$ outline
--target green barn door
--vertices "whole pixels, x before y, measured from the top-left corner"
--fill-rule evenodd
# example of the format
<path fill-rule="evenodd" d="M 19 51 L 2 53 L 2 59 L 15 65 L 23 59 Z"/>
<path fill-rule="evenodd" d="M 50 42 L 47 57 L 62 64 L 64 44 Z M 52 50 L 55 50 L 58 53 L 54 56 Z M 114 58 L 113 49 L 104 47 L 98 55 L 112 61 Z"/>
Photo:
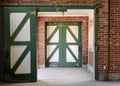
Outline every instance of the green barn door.
<path fill-rule="evenodd" d="M 32 7 L 5 7 L 4 10 L 4 20 L 5 36 L 5 40 L 6 58 L 6 65 L 5 76 L 5 80 L 9 82 L 29 82 L 36 81 L 37 77 L 36 66 L 36 9 Z"/>
<path fill-rule="evenodd" d="M 53 67 L 78 67 L 82 65 L 82 60 L 81 55 L 82 57 L 81 48 L 81 23 L 75 22 L 48 22 L 50 23 L 46 23 L 46 66 Z"/>

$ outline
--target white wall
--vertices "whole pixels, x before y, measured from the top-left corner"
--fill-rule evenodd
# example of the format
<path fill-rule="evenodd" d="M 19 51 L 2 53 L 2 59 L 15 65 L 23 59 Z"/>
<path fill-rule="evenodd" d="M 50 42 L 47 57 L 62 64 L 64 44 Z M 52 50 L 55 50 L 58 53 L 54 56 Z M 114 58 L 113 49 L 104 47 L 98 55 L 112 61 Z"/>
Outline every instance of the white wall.
<path fill-rule="evenodd" d="M 94 67 L 95 69 L 94 60 L 95 59 L 94 56 L 95 52 L 94 51 L 94 28 L 95 30 L 94 25 L 94 10 L 92 10 L 89 14 L 89 18 L 88 31 L 88 69 L 92 72 L 93 72 L 94 75 Z M 93 58 L 93 62 L 90 61 L 90 58 Z M 93 57 L 91 57 L 90 53 L 93 53 Z M 93 65 L 91 65 L 92 62 Z"/>

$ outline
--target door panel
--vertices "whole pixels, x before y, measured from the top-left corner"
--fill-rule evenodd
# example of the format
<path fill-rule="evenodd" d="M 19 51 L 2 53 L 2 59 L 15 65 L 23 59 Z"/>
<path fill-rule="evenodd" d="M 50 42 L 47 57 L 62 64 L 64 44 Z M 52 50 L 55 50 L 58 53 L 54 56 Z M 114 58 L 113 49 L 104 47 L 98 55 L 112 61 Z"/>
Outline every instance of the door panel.
<path fill-rule="evenodd" d="M 66 37 L 67 43 L 70 43 L 68 42 L 72 43 L 76 43 L 76 42 L 78 39 L 78 30 L 79 30 L 78 26 L 68 26 L 66 32 L 67 30 Z"/>
<path fill-rule="evenodd" d="M 37 68 L 36 65 L 36 12 L 35 8 L 29 7 L 5 7 L 4 10 L 4 19 L 5 35 L 5 39 L 6 57 L 6 67 L 5 80 L 9 82 L 27 82 L 36 81 L 37 77 L 35 76 L 37 75 L 36 68 Z"/>
<path fill-rule="evenodd" d="M 81 66 L 82 62 L 81 57 L 82 55 L 81 50 L 82 52 L 81 47 L 81 23 L 73 22 L 48 22 L 50 23 L 46 23 L 46 55 L 47 53 L 46 58 L 46 66 L 55 67 L 74 67 Z"/>
<path fill-rule="evenodd" d="M 79 53 L 78 46 L 76 45 L 68 45 L 69 49 L 66 49 L 66 60 L 67 58 L 66 62 L 76 62 L 76 61 L 78 58 Z M 73 59 L 73 60 L 72 61 L 72 59 Z"/>
<path fill-rule="evenodd" d="M 53 52 L 57 46 L 55 45 L 48 45 L 47 48 L 47 59 L 52 58 L 48 61 L 53 62 L 59 62 L 59 50 L 58 48 L 55 52 L 53 56 L 52 54 Z M 51 57 L 49 56 L 52 55 Z"/>
<path fill-rule="evenodd" d="M 48 26 L 46 27 L 50 29 L 47 30 L 47 39 L 48 39 L 50 43 L 55 42 L 59 42 L 59 31 L 57 30 L 60 30 L 55 27 L 57 26 Z"/>

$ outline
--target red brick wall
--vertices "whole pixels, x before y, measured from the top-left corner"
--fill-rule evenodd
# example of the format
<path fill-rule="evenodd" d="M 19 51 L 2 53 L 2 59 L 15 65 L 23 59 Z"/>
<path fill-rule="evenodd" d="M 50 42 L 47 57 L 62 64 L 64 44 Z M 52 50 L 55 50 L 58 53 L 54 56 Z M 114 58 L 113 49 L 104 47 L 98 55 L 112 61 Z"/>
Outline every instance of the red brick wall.
<path fill-rule="evenodd" d="M 98 68 L 99 72 L 98 70 L 99 74 L 101 74 L 103 70 L 102 67 L 103 69 L 103 65 L 107 65 L 106 66 L 108 70 L 108 0 L 100 0 L 100 2 L 102 5 L 102 7 L 97 10 L 98 12 L 97 11 L 98 15 Z"/>
<path fill-rule="evenodd" d="M 110 54 L 109 63 L 109 72 L 112 73 L 120 73 L 120 0 L 110 0 L 110 33 L 109 31 L 110 35 L 110 39 L 109 37 L 110 41 L 110 45 L 109 48 L 110 46 L 110 51 L 109 56 Z"/>
<path fill-rule="evenodd" d="M 86 65 L 88 64 L 88 18 L 86 16 L 86 18 L 82 20 L 83 24 L 82 31 L 82 54 L 83 64 Z M 78 19 L 78 21 L 79 21 L 79 20 Z"/>
<path fill-rule="evenodd" d="M 83 64 L 87 64 L 88 62 L 88 17 L 38 17 L 38 61 L 39 65 L 41 65 L 45 64 L 45 22 L 56 21 L 67 21 L 65 22 L 69 21 L 73 21 L 82 22 L 82 44 L 83 44 L 82 48 L 82 52 Z"/>

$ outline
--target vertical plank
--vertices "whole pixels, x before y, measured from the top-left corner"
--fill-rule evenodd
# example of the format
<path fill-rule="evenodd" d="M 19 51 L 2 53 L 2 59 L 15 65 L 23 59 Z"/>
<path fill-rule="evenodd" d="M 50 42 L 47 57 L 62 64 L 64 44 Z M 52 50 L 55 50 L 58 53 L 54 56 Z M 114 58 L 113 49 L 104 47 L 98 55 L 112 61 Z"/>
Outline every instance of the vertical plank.
<path fill-rule="evenodd" d="M 0 7 L 0 81 L 3 81 L 3 74 L 4 76 L 3 72 L 4 74 L 4 68 L 5 60 L 4 57 L 5 59 L 4 48 L 4 35 L 3 22 L 3 9 L 4 8 Z"/>

